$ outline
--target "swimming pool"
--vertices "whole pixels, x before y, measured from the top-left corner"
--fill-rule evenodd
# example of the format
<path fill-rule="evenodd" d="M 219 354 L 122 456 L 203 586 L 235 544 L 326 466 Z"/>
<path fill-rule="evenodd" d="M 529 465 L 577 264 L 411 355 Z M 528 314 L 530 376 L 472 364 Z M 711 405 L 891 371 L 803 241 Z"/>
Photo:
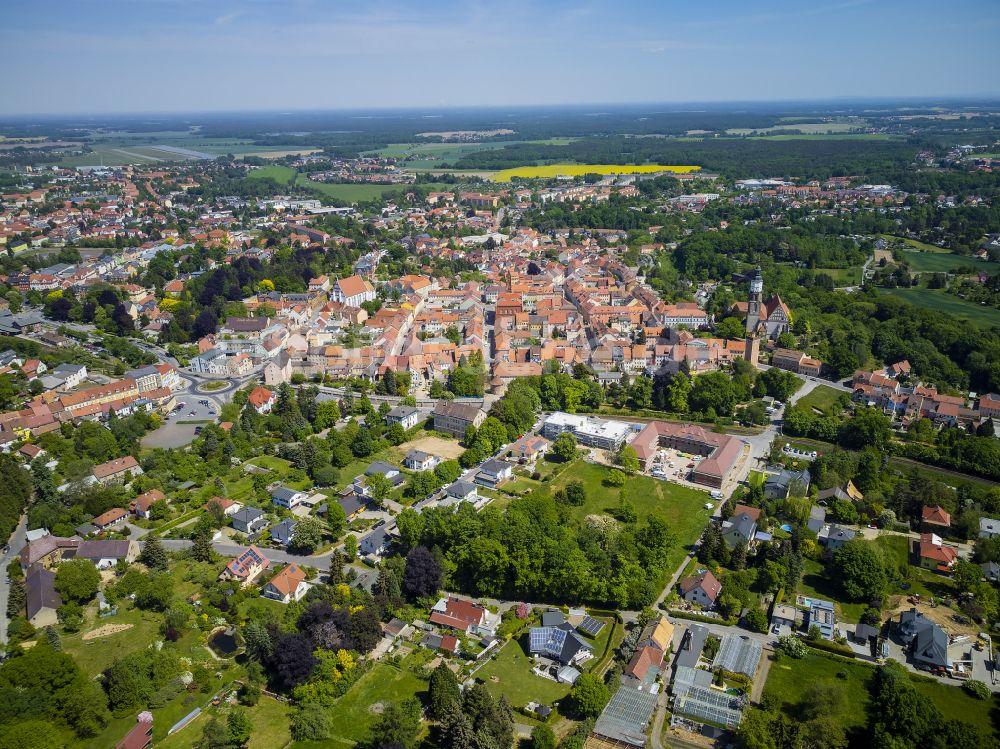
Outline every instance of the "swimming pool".
<path fill-rule="evenodd" d="M 780 526 L 781 530 L 785 531 L 790 533 L 793 529 L 791 525 L 786 523 Z"/>

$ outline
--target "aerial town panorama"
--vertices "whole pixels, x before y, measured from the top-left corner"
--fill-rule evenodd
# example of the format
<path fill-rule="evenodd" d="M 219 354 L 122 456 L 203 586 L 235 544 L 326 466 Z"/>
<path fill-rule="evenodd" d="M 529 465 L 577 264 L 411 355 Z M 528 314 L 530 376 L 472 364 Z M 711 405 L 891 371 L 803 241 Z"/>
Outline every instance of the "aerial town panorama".
<path fill-rule="evenodd" d="M 92 108 L 71 88 L 112 82 L 58 79 L 13 57 L 7 71 L 25 73 L 0 111 L 0 749 L 452 749 L 910 749 L 1000 748 L 1000 80 L 1000 52 L 955 48 L 947 54 L 971 59 L 969 89 L 839 89 L 837 63 L 799 90 L 777 73 L 769 95 L 689 94 L 680 81 L 644 78 L 646 97 L 601 87 L 589 97 L 570 86 L 572 64 L 552 73 L 567 95 L 487 104 L 462 85 L 462 55 L 432 69 L 409 96 L 390 86 L 383 102 L 268 85 L 215 106 L 177 68 L 159 109 L 128 88 L 96 93 Z M 832 22 L 844 52 L 862 54 L 864 43 L 831 17 L 886 13 L 863 4 L 788 13 L 785 24 Z M 138 53 L 124 35 L 164 9 L 112 4 L 124 15 L 93 38 L 119 33 L 123 48 L 100 51 L 96 65 Z M 214 26 L 226 51 L 254 20 L 220 2 Z M 996 30 L 997 7 L 970 0 L 954 12 Z M 357 89 L 376 96 L 381 74 L 356 53 Z M 334 65 L 307 30 L 294 59 Z M 663 24 L 662 9 L 638 2 L 629 23 Z M 241 91 L 243 75 L 221 62 L 217 90 Z M 494 61 L 497 76 L 534 76 L 525 61 Z M 41 9 L 19 9 L 11 20 L 27 34 L 41 21 Z M 919 3 L 906 23 L 934 30 L 938 14 Z M 781 29 L 747 15 L 748 32 L 777 40 Z M 421 69 L 422 46 L 387 52 Z M 90 50 L 68 37 L 57 61 Z M 197 8 L 179 7 L 177 23 L 196 23 Z M 533 9 L 544 29 L 557 10 Z M 386 10 L 386 41 L 401 40 Z M 631 81 L 625 52 L 614 74 Z M 404 13 L 413 34 L 434 33 Z"/>

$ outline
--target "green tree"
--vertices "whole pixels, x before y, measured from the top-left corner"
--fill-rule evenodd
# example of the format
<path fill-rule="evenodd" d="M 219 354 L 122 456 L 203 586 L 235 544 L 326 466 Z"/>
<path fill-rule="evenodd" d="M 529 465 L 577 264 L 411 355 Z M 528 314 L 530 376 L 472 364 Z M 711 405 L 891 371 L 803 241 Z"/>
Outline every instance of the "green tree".
<path fill-rule="evenodd" d="M 583 673 L 576 681 L 571 691 L 570 696 L 575 712 L 584 717 L 595 717 L 601 713 L 610 698 L 607 686 L 593 673 Z"/>
<path fill-rule="evenodd" d="M 618 452 L 616 459 L 617 464 L 621 466 L 622 470 L 628 475 L 632 475 L 636 473 L 640 470 L 640 465 L 635 448 L 630 445 L 624 445 Z"/>
<path fill-rule="evenodd" d="M 530 749 L 556 749 L 556 738 L 551 728 L 546 725 L 543 724 L 534 726 L 531 733 L 529 745 Z"/>
<path fill-rule="evenodd" d="M 315 517 L 306 517 L 296 524 L 290 548 L 294 553 L 311 554 L 323 543 L 324 523 Z"/>
<path fill-rule="evenodd" d="M 838 581 L 848 600 L 865 602 L 881 599 L 889 582 L 883 560 L 872 543 L 856 539 L 849 542 L 836 552 L 831 563 L 830 578 Z"/>
<path fill-rule="evenodd" d="M 428 713 L 431 718 L 438 720 L 443 719 L 447 713 L 448 708 L 459 703 L 461 696 L 458 680 L 446 663 L 441 663 L 431 674 L 429 686 L 429 698 Z"/>
<path fill-rule="evenodd" d="M 721 338 L 730 339 L 742 339 L 746 336 L 744 323 L 738 317 L 726 317 L 716 325 L 716 335 Z"/>
<path fill-rule="evenodd" d="M 369 491 L 369 494 L 374 503 L 381 507 L 391 494 L 393 487 L 392 482 L 382 474 L 375 473 L 365 478 L 365 484 Z"/>
<path fill-rule="evenodd" d="M 97 593 L 100 583 L 100 574 L 95 566 L 89 559 L 74 559 L 63 562 L 57 567 L 54 586 L 64 600 L 73 601 L 81 603 L 91 600 Z"/>
<path fill-rule="evenodd" d="M 142 551 L 138 560 L 151 569 L 166 569 L 168 565 L 167 554 L 158 538 L 154 535 L 149 535 L 144 541 Z"/>
<path fill-rule="evenodd" d="M 569 432 L 563 432 L 556 437 L 550 450 L 550 454 L 559 462 L 570 462 L 576 457 L 577 449 L 577 441 L 574 435 Z"/>
<path fill-rule="evenodd" d="M 339 539 L 345 530 L 347 521 L 345 512 L 338 502 L 332 500 L 328 502 L 326 519 L 327 521 L 327 529 L 334 539 Z"/>
<path fill-rule="evenodd" d="M 249 741 L 252 735 L 253 725 L 245 709 L 239 708 L 234 708 L 230 711 L 227 721 L 227 726 L 229 731 L 231 744 L 237 747 L 244 747 Z"/>

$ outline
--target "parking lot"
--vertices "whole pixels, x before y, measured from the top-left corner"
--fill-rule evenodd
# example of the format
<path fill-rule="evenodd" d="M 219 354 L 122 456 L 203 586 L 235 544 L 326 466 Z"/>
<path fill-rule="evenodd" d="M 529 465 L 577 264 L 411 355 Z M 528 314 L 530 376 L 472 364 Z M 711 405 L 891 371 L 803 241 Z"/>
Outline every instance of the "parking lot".
<path fill-rule="evenodd" d="M 176 397 L 177 408 L 164 417 L 163 425 L 155 431 L 148 434 L 143 440 L 143 446 L 154 448 L 169 448 L 182 446 L 191 442 L 204 423 L 180 423 L 184 422 L 214 422 L 218 416 L 218 406 L 211 400 L 197 393 L 181 392 Z"/>

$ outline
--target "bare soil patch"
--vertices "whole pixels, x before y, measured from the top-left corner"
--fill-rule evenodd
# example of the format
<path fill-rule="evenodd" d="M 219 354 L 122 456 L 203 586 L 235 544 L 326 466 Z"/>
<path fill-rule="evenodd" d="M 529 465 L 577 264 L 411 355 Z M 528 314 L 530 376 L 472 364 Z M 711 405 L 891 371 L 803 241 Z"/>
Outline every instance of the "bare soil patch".
<path fill-rule="evenodd" d="M 86 633 L 80 638 L 84 641 L 87 641 L 112 635 L 125 631 L 133 627 L 132 623 L 125 623 L 121 624 L 108 624 Z"/>
<path fill-rule="evenodd" d="M 420 450 L 447 459 L 457 459 L 463 451 L 463 449 L 458 441 L 450 440 L 435 436 L 425 436 L 398 446 L 403 455 L 412 449 Z"/>

